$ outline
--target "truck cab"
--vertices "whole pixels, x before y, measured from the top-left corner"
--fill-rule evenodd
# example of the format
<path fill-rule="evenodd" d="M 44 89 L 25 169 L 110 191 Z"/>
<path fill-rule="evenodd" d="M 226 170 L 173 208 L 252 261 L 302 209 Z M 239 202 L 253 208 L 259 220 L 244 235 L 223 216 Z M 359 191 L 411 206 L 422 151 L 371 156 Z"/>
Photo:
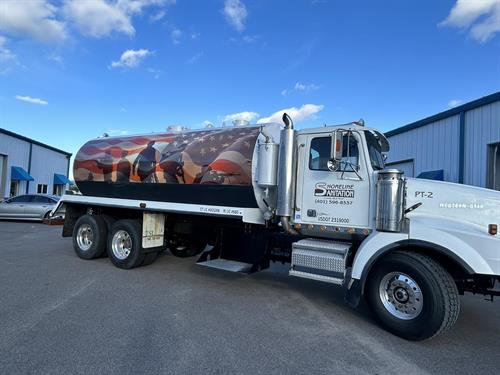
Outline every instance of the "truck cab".
<path fill-rule="evenodd" d="M 344 127 L 310 129 L 298 133 L 297 140 L 297 182 L 295 214 L 293 221 L 306 229 L 315 226 L 334 226 L 338 228 L 349 228 L 361 233 L 373 230 L 375 217 L 375 201 L 374 197 L 376 178 L 376 172 L 384 168 L 384 158 L 381 144 L 386 143 L 385 137 L 376 131 L 352 124 Z M 333 137 L 336 132 L 340 135 L 342 148 L 336 167 L 330 166 Z"/>

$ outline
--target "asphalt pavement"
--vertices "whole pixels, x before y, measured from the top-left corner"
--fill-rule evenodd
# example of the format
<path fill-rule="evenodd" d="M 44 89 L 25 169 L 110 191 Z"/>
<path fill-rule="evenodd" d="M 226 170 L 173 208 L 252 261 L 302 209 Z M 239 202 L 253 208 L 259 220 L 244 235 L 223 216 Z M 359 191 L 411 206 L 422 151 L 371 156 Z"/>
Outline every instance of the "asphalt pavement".
<path fill-rule="evenodd" d="M 247 276 L 203 268 L 195 264 L 195 259 L 179 259 L 165 252 L 153 265 L 128 271 L 115 268 L 107 258 L 84 262 L 73 253 L 71 238 L 61 238 L 61 227 L 40 224 L 0 221 L 0 374 L 141 374 L 146 373 L 179 374 L 494 374 L 500 373 L 500 301 L 488 302 L 481 296 L 461 296 L 462 311 L 456 326 L 449 332 L 433 340 L 415 343 L 394 336 L 379 327 L 365 305 L 353 311 L 344 303 L 342 291 L 334 286 L 287 276 L 287 265 L 274 265 L 268 270 Z"/>

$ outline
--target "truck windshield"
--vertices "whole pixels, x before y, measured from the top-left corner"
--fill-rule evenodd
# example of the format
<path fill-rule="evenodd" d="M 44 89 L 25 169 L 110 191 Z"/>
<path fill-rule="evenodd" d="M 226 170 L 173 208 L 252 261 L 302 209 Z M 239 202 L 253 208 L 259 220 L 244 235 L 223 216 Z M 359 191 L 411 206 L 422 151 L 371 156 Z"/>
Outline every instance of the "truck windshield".
<path fill-rule="evenodd" d="M 376 170 L 380 170 L 384 169 L 384 160 L 381 149 L 381 145 L 379 141 L 375 136 L 375 135 L 368 131 L 365 132 L 365 133 L 369 154 L 370 159 L 372 167 Z"/>

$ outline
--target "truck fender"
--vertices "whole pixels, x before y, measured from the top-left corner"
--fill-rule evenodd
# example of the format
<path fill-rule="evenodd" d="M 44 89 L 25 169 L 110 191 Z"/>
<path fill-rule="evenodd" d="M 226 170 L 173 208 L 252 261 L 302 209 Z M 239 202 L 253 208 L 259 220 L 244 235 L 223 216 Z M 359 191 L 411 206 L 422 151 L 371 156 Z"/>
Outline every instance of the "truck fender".
<path fill-rule="evenodd" d="M 364 274 L 366 269 L 371 267 L 378 257 L 389 251 L 400 247 L 407 243 L 409 238 L 407 233 L 395 233 L 374 231 L 364 240 L 358 249 L 354 258 L 352 267 L 351 276 L 354 279 L 361 280 Z"/>
<path fill-rule="evenodd" d="M 410 233 L 392 233 L 374 232 L 361 244 L 354 258 L 351 275 L 353 279 L 360 280 L 362 289 L 364 285 L 364 281 L 374 263 L 382 256 L 388 252 L 399 248 L 412 246 L 430 249 L 447 256 L 459 264 L 469 273 L 494 274 L 493 270 L 486 260 L 475 248 L 471 246 L 471 242 L 478 244 L 480 237 L 488 238 L 472 231 L 469 227 L 457 227 L 457 223 L 446 223 L 446 220 L 440 219 L 438 228 L 428 219 L 419 218 L 410 222 Z"/>

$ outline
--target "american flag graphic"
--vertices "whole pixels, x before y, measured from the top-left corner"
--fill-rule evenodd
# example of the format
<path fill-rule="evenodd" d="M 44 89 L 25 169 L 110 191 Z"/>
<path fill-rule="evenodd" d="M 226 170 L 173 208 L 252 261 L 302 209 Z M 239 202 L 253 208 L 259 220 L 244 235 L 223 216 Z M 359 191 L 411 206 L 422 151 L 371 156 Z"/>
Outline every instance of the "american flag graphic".
<path fill-rule="evenodd" d="M 74 165 L 74 173 L 75 181 L 98 181 L 112 183 L 154 183 L 199 184 L 252 185 L 251 172 L 252 155 L 259 132 L 259 127 L 236 127 L 184 132 L 177 134 L 170 133 L 139 136 L 101 138 L 87 142 L 76 155 Z"/>

